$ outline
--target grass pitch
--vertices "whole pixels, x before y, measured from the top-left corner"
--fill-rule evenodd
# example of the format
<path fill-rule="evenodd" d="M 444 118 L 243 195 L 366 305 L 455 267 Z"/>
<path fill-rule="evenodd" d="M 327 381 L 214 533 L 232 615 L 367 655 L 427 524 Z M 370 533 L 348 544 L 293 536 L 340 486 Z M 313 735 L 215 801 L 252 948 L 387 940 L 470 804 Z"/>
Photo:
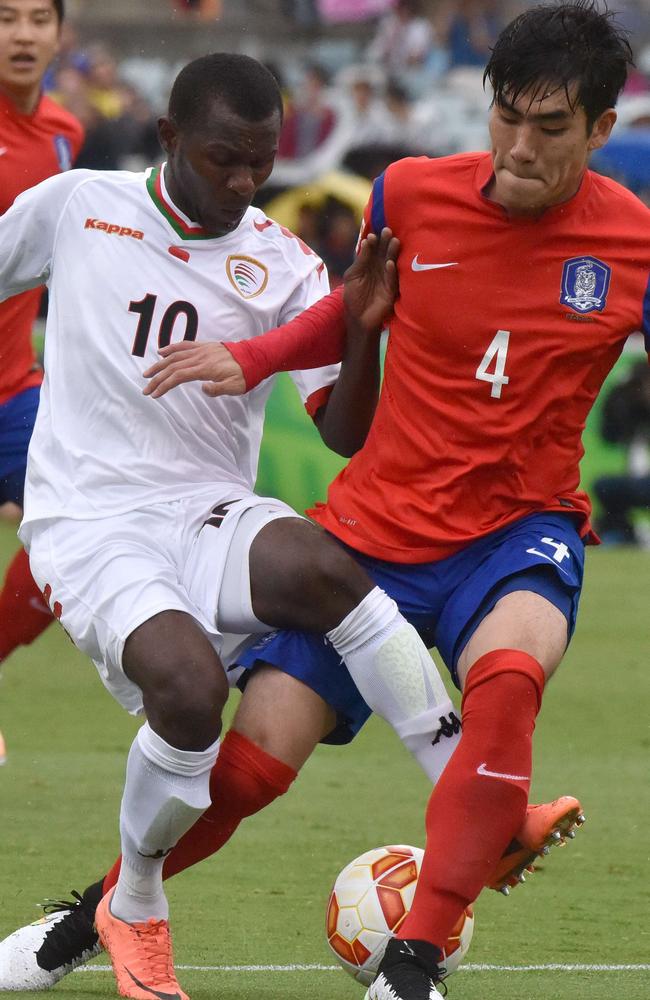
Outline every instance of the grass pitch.
<path fill-rule="evenodd" d="M 649 812 L 648 807 L 648 606 L 650 554 L 609 549 L 589 551 L 586 584 L 577 634 L 561 670 L 548 689 L 536 736 L 534 799 L 550 798 L 564 792 L 580 794 L 589 820 L 571 847 L 554 851 L 539 872 L 507 899 L 486 891 L 476 906 L 476 933 L 468 958 L 471 967 L 449 979 L 449 1000 L 611 1000 L 645 1000 L 650 994 L 650 950 L 647 886 Z M 246 823 L 219 855 L 168 883 L 177 965 L 202 967 L 178 971 L 182 983 L 194 1000 L 363 1000 L 363 989 L 341 972 L 317 969 L 216 971 L 208 966 L 333 966 L 323 932 L 326 900 L 332 880 L 343 865 L 367 848 L 397 842 L 422 844 L 427 782 L 384 724 L 373 719 L 351 748 L 320 747 L 289 794 Z M 126 753 L 138 724 L 108 697 L 91 666 L 55 625 L 31 647 L 20 650 L 6 663 L 0 693 L 0 725 L 8 742 L 8 762 L 0 771 L 1 858 L 0 871 L 0 938 L 40 914 L 34 905 L 45 897 L 67 898 L 72 887 L 81 890 L 107 870 L 118 849 L 117 817 Z M 60 1000 L 116 996 L 111 974 L 98 971 L 71 975 L 54 989 Z M 477 966 L 638 966 L 627 970 L 476 971 Z M 0 529 L 0 566 L 15 547 L 12 529 Z"/>

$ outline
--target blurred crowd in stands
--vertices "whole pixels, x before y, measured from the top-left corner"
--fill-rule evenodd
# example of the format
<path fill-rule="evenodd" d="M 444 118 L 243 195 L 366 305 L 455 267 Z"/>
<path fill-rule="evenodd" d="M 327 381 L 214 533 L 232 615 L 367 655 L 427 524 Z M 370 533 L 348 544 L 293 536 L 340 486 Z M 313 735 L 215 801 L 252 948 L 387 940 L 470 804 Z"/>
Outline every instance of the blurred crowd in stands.
<path fill-rule="evenodd" d="M 650 521 L 646 520 L 650 509 L 650 369 L 645 359 L 634 363 L 627 373 L 613 387 L 606 396 L 601 410 L 600 431 L 603 441 L 625 451 L 625 467 L 614 474 L 600 475 L 591 486 L 599 505 L 599 513 L 594 525 L 604 543 L 634 545 L 650 549 Z M 645 512 L 646 518 L 639 517 L 640 512 Z"/>

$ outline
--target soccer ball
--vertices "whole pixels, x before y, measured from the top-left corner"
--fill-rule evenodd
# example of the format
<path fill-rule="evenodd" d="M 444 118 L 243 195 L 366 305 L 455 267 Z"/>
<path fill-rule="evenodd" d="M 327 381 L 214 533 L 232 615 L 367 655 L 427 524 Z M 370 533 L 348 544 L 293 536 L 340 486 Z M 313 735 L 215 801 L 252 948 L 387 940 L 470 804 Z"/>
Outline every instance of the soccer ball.
<path fill-rule="evenodd" d="M 390 937 L 398 930 L 410 910 L 424 853 L 420 848 L 400 845 L 383 847 L 368 851 L 349 863 L 337 877 L 331 892 L 327 909 L 326 928 L 328 943 L 343 968 L 363 985 L 368 986 L 373 980 Z M 445 947 L 445 978 L 456 970 L 467 953 L 473 935 L 474 921 L 473 910 L 468 907 L 449 937 Z"/>

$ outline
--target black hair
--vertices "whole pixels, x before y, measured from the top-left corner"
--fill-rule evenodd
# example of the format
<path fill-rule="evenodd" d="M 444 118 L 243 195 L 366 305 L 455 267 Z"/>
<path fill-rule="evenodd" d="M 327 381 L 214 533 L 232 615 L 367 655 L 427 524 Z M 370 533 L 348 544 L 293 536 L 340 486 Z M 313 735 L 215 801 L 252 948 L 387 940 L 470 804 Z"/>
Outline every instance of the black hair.
<path fill-rule="evenodd" d="M 213 102 L 222 102 L 231 111 L 248 122 L 262 121 L 277 111 L 281 118 L 283 113 L 282 96 L 277 82 L 272 74 L 263 64 L 248 56 L 230 53 L 214 53 L 193 60 L 180 71 L 172 87 L 168 111 L 169 117 L 182 131 L 190 131 L 201 122 Z"/>
<path fill-rule="evenodd" d="M 65 14 L 64 7 L 64 0 L 53 0 L 53 5 L 55 9 L 59 23 L 61 23 L 64 19 Z"/>
<path fill-rule="evenodd" d="M 573 111 L 580 105 L 585 109 L 589 131 L 602 112 L 614 106 L 626 82 L 628 66 L 633 64 L 632 51 L 624 29 L 616 22 L 615 15 L 606 8 L 601 9 L 598 0 L 575 0 L 571 2 L 544 4 L 530 8 L 513 20 L 498 36 L 482 80 L 489 80 L 494 92 L 493 103 L 499 105 L 504 103 L 513 104 L 524 94 L 529 94 L 532 100 L 543 93 L 564 89 Z"/>

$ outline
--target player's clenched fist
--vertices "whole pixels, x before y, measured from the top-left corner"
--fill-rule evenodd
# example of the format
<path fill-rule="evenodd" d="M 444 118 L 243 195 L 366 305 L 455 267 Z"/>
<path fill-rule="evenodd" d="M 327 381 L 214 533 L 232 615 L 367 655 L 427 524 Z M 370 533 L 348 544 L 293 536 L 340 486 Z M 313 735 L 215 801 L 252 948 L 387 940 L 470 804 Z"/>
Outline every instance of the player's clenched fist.
<path fill-rule="evenodd" d="M 240 395 L 246 391 L 246 384 L 241 367 L 224 345 L 218 342 L 206 342 L 181 341 L 160 349 L 161 359 L 142 374 L 150 380 L 143 390 L 143 394 L 158 398 L 179 384 L 194 381 L 202 382 L 202 390 L 206 395 L 215 397 L 221 395 Z"/>

